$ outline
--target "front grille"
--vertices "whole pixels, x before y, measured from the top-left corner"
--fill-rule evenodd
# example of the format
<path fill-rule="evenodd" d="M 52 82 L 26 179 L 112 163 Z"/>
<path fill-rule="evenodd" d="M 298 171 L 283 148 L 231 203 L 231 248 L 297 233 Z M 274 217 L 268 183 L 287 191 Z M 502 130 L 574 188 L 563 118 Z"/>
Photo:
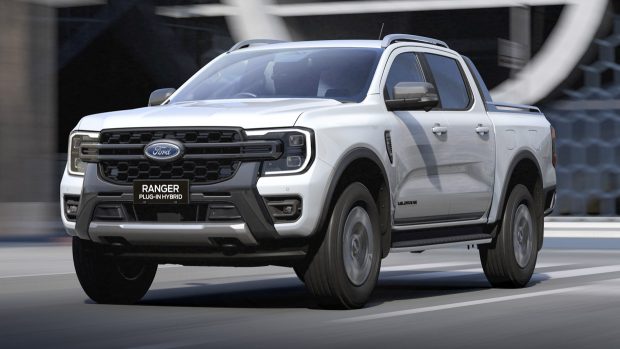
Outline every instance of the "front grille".
<path fill-rule="evenodd" d="M 102 144 L 146 144 L 154 140 L 167 139 L 173 139 L 185 143 L 228 143 L 242 141 L 242 135 L 240 131 L 236 129 L 220 130 L 215 130 L 209 129 L 207 130 L 117 130 L 103 131 L 100 135 L 100 140 Z"/>
<path fill-rule="evenodd" d="M 239 161 L 233 161 L 228 159 L 208 161 L 195 159 L 196 160 L 181 160 L 171 163 L 159 164 L 151 162 L 147 160 L 111 161 L 102 161 L 100 164 L 102 174 L 105 180 L 120 184 L 128 184 L 137 179 L 188 179 L 191 183 L 198 184 L 205 184 L 225 180 L 232 176 L 235 172 L 239 165 Z"/>
<path fill-rule="evenodd" d="M 199 130 L 145 130 L 110 130 L 101 132 L 100 137 L 101 146 L 83 150 L 84 154 L 93 154 L 93 149 L 96 148 L 96 156 L 102 177 L 106 180 L 118 184 L 130 184 L 137 179 L 187 179 L 194 184 L 208 184 L 225 180 L 233 176 L 240 165 L 241 159 L 237 155 L 241 155 L 246 150 L 243 146 L 243 134 L 237 129 L 215 130 L 211 129 Z M 172 162 L 160 163 L 147 159 L 143 154 L 144 145 L 159 139 L 171 139 L 179 141 L 185 144 L 186 148 L 184 157 Z"/>

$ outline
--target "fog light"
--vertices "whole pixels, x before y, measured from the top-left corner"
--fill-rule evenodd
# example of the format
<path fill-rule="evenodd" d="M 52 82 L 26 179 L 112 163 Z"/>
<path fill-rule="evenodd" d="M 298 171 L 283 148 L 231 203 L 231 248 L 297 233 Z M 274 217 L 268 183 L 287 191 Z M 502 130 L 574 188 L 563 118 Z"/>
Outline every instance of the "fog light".
<path fill-rule="evenodd" d="M 277 198 L 265 198 L 266 203 L 269 211 L 275 222 L 284 221 L 295 221 L 300 217 L 302 209 L 301 205 L 302 205 L 301 199 L 297 197 L 279 197 Z"/>
<path fill-rule="evenodd" d="M 79 196 L 68 196 L 68 195 L 64 197 L 64 210 L 66 219 L 70 221 L 75 221 L 76 219 L 79 206 L 79 202 L 80 198 Z"/>

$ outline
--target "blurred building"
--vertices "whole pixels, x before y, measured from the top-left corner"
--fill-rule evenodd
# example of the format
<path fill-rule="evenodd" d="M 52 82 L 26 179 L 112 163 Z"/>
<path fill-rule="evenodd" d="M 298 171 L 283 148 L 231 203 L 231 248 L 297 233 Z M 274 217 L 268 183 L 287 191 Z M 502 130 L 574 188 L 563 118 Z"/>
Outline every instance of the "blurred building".
<path fill-rule="evenodd" d="M 620 215 L 620 143 L 615 139 L 620 132 L 620 35 L 619 4 L 605 0 L 491 0 L 487 2 L 462 0 L 425 1 L 409 0 L 380 1 L 376 0 L 329 1 L 293 0 L 0 0 L 0 148 L 5 151 L 0 158 L 0 235 L 7 232 L 49 230 L 48 220 L 56 222 L 56 199 L 68 134 L 82 116 L 105 111 L 145 106 L 150 91 L 163 87 L 177 87 L 208 61 L 225 51 L 237 40 L 257 37 L 300 40 L 352 38 L 371 39 L 390 33 L 412 33 L 440 38 L 476 63 L 497 100 L 540 104 L 558 130 L 560 162 L 558 169 L 559 197 L 557 215 Z"/>

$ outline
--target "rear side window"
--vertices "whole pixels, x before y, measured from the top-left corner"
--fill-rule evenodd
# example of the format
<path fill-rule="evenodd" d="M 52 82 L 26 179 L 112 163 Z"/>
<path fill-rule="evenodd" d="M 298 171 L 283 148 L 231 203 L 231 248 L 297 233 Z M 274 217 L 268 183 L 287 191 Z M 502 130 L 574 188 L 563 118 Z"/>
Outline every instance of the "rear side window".
<path fill-rule="evenodd" d="M 433 54 L 424 54 L 434 79 L 440 99 L 442 109 L 451 110 L 464 110 L 470 105 L 470 94 L 457 61 L 451 58 Z"/>
<path fill-rule="evenodd" d="M 401 53 L 394 59 L 387 77 L 384 94 L 390 99 L 393 99 L 393 92 L 394 86 L 400 82 L 426 82 L 417 56 L 414 52 Z"/>

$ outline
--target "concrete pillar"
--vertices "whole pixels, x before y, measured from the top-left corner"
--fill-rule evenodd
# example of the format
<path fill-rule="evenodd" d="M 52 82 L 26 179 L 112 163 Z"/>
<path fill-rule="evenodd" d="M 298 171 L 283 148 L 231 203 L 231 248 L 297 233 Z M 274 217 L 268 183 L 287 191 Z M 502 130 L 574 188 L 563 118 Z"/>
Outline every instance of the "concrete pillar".
<path fill-rule="evenodd" d="M 498 65 L 504 67 L 511 68 L 511 76 L 515 76 L 529 61 L 531 54 L 531 11 L 529 7 L 512 7 L 509 11 L 509 40 L 498 38 Z"/>
<path fill-rule="evenodd" d="M 0 5 L 0 238 L 10 235 L 17 236 L 24 236 L 49 233 L 53 222 L 58 222 L 57 196 L 58 190 L 56 148 L 56 16 L 54 8 L 18 0 L 1 0 Z"/>
<path fill-rule="evenodd" d="M 530 7 L 524 7 L 514 7 L 510 8 L 510 41 L 516 44 L 514 48 L 518 51 L 514 53 L 514 57 L 519 58 L 523 67 L 529 61 L 531 54 L 531 12 Z M 520 69 L 520 68 L 513 68 L 511 72 L 514 76 Z"/>

